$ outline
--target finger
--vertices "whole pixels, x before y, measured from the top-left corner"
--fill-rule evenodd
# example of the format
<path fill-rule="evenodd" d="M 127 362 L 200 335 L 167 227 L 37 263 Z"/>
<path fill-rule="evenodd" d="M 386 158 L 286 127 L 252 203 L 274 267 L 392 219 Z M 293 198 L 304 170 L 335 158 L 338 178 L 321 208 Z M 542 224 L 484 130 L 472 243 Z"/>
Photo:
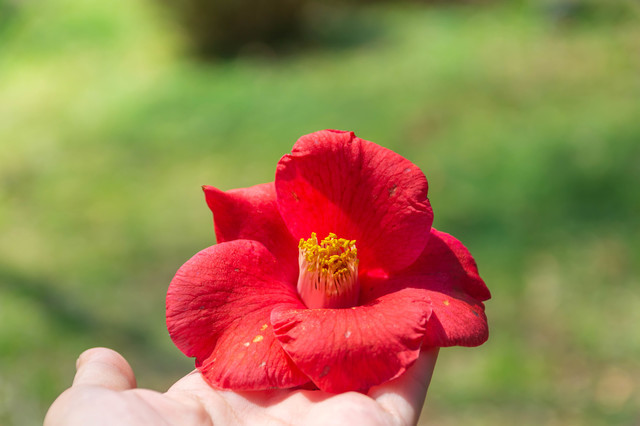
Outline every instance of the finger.
<path fill-rule="evenodd" d="M 438 352 L 438 348 L 431 348 L 422 351 L 419 357 L 414 364 L 402 375 L 398 378 L 385 384 L 372 388 L 369 393 L 369 396 L 377 401 L 383 408 L 394 416 L 398 420 L 400 424 L 415 424 L 417 421 L 424 403 L 437 358 Z"/>
<path fill-rule="evenodd" d="M 104 348 L 94 348 L 86 351 L 81 354 L 76 364 L 76 374 L 73 382 L 73 386 L 90 385 L 103 387 L 114 390 L 124 390 L 131 389 L 136 387 L 136 380 L 132 369 L 127 361 L 118 353 L 110 349 Z"/>
<path fill-rule="evenodd" d="M 200 372 L 196 369 L 195 369 L 189 373 L 185 376 L 180 379 L 169 388 L 167 392 L 172 392 L 176 391 L 179 392 L 190 391 L 194 389 L 199 389 L 203 388 L 207 389 L 212 388 L 205 381 L 202 376 Z"/>

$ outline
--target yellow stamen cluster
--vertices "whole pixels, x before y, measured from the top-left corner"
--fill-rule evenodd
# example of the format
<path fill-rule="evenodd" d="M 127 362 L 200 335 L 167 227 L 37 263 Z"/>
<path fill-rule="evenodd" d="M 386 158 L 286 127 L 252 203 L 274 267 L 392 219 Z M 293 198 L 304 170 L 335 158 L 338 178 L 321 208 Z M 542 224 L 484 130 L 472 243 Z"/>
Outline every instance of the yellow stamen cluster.
<path fill-rule="evenodd" d="M 355 245 L 356 241 L 339 238 L 332 233 L 319 242 L 314 232 L 308 240 L 301 239 L 299 243 L 299 257 L 300 275 L 298 285 L 298 291 L 308 307 L 341 307 L 352 306 L 357 302 L 358 290 L 357 282 L 358 266 L 357 250 Z"/>
<path fill-rule="evenodd" d="M 299 243 L 300 254 L 305 258 L 308 273 L 318 271 L 325 274 L 329 274 L 335 278 L 337 278 L 350 272 L 350 266 L 358 262 L 357 256 L 356 241 L 338 238 L 335 234 L 331 233 L 318 244 L 316 233 L 312 233 L 310 238 L 306 240 L 301 239 Z"/>

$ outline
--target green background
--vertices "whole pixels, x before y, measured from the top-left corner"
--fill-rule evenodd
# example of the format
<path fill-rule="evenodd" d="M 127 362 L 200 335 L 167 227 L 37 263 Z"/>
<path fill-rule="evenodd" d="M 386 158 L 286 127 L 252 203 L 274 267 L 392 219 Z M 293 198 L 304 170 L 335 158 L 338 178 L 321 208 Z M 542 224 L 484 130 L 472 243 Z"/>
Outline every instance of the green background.
<path fill-rule="evenodd" d="M 462 5 L 378 4 L 340 14 L 314 29 L 325 42 L 282 56 L 263 54 L 205 63 L 187 55 L 186 36 L 170 13 L 144 0 L 15 2 L 0 0 L 0 425 L 39 425 L 49 404 L 71 383 L 76 355 L 90 346 L 109 346 L 123 353 L 135 368 L 140 386 L 162 390 L 194 367 L 172 344 L 164 326 L 164 298 L 168 283 L 179 266 L 196 252 L 214 243 L 213 226 L 199 186 L 208 184 L 227 189 L 272 181 L 277 161 L 301 135 L 325 128 L 352 130 L 359 136 L 394 150 L 420 166 L 429 180 L 436 227 L 456 236 L 470 248 L 494 297 L 486 304 L 491 336 L 483 347 L 442 349 L 421 422 L 436 425 L 630 425 L 640 423 L 640 189 L 640 6 L 637 1 L 591 1 L 585 12 L 568 18 L 539 1 Z"/>

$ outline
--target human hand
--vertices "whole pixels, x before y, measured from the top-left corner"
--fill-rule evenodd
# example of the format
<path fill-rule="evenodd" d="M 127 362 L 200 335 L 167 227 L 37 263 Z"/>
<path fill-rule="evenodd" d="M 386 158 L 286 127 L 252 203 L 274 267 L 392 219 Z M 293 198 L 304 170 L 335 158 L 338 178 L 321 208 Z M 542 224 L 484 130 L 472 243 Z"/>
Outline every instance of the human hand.
<path fill-rule="evenodd" d="M 46 415 L 44 426 L 107 425 L 137 426 L 154 425 L 206 426 L 236 424 L 258 425 L 262 424 L 305 425 L 411 425 L 417 422 L 426 394 L 438 353 L 437 348 L 424 351 L 413 366 L 399 378 L 371 389 L 366 395 L 354 392 L 334 394 L 310 390 L 279 390 L 240 392 L 215 390 L 208 385 L 197 370 L 180 379 L 165 393 L 137 388 L 134 374 L 128 362 L 117 352 L 104 348 L 92 348 L 81 354 L 77 362 L 77 371 L 72 386 L 57 398 Z"/>

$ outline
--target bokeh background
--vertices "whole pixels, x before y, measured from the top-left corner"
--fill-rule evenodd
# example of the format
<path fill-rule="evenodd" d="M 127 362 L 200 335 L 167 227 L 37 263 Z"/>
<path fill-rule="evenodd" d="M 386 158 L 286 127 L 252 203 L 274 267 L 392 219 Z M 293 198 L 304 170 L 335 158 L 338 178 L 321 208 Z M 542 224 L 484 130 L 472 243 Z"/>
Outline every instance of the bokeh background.
<path fill-rule="evenodd" d="M 494 296 L 486 305 L 492 333 L 484 347 L 442 349 L 420 424 L 434 425 L 640 425 L 640 3 L 636 0 L 540 0 L 464 2 L 304 1 L 0 0 L 0 425 L 40 425 L 49 404 L 70 384 L 77 355 L 88 346 L 109 346 L 128 357 L 142 386 L 163 390 L 194 367 L 171 343 L 164 325 L 164 295 L 175 270 L 195 252 L 214 243 L 212 221 L 199 186 L 207 183 L 225 189 L 272 181 L 277 161 L 300 135 L 326 128 L 352 130 L 413 160 L 428 176 L 436 227 L 460 238 L 471 249 Z"/>

